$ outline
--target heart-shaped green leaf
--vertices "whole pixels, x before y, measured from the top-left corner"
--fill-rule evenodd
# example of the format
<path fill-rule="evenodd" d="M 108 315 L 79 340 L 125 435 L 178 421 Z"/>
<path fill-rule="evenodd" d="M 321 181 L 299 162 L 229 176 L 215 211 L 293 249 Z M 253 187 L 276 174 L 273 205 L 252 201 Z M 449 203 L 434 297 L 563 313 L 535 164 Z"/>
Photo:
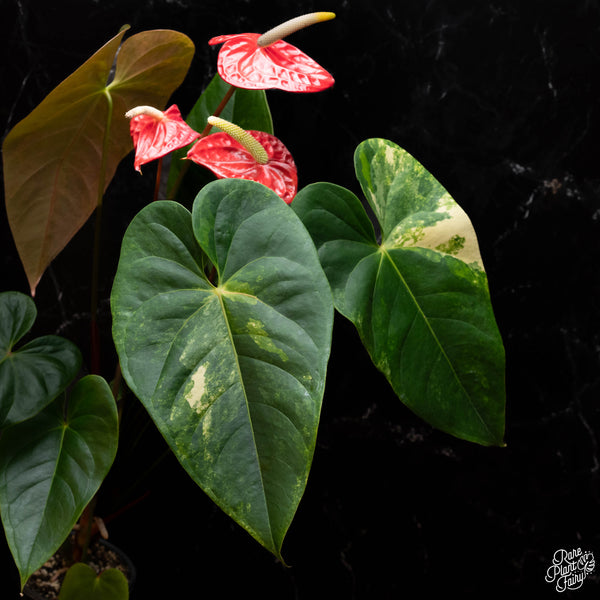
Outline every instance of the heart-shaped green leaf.
<path fill-rule="evenodd" d="M 409 154 L 391 142 L 372 138 L 358 146 L 355 155 L 356 172 L 364 192 L 381 226 L 382 242 L 378 244 L 370 221 L 359 200 L 347 189 L 324 183 L 311 185 L 301 191 L 292 204 L 312 236 L 333 291 L 336 308 L 354 323 L 374 363 L 384 374 L 401 400 L 416 413 L 435 427 L 461 438 L 483 444 L 502 444 L 504 428 L 504 348 L 495 321 L 476 237 L 468 217 L 433 176 Z"/>
<path fill-rule="evenodd" d="M 128 39 L 119 47 L 124 31 L 113 38 L 56 88 L 24 119 L 9 132 L 3 144 L 3 157 L 6 207 L 11 230 L 33 294 L 44 271 L 49 264 L 87 220 L 101 199 L 120 161 L 133 148 L 125 112 L 138 105 L 151 105 L 162 109 L 171 94 L 183 80 L 193 56 L 194 46 L 187 36 L 175 31 L 157 30 L 139 33 Z M 108 82 L 117 51 L 116 72 L 112 82 Z"/>
<path fill-rule="evenodd" d="M 96 492 L 114 460 L 118 438 L 118 426 L 116 406 L 109 386 L 100 376 L 90 375 L 75 383 L 67 403 L 61 396 L 35 417 L 4 430 L 0 442 L 0 512 L 7 540 L 20 574 L 22 583 L 54 553 L 66 538 L 85 507 Z"/>
<path fill-rule="evenodd" d="M 38 413 L 63 391 L 79 370 L 81 362 L 81 356 L 77 347 L 68 340 L 55 336 L 43 336 L 30 341 L 15 351 L 14 346 L 31 328 L 37 316 L 35 304 L 31 298 L 19 292 L 0 292 L 0 429 L 27 419 Z"/>
<path fill-rule="evenodd" d="M 128 600 L 129 594 L 128 582 L 123 573 L 117 569 L 111 568 L 106 570 L 99 574 L 89 565 L 82 563 L 76 563 L 70 567 L 61 586 L 59 600 Z"/>
<path fill-rule="evenodd" d="M 225 119 L 236 124 L 243 129 L 263 131 L 273 135 L 273 123 L 265 92 L 264 90 L 249 90 L 238 88 L 222 110 L 220 116 Z M 189 172 L 184 173 L 184 169 L 191 164 L 184 162 L 188 148 L 172 152 L 167 188 L 168 199 L 193 198 L 199 189 L 214 179 L 214 175 L 208 170 L 193 165 Z M 217 72 L 186 118 L 187 124 L 196 131 L 202 132 L 207 125 L 207 118 L 213 114 L 230 89 L 230 85 L 223 81 Z M 183 185 L 179 178 L 183 178 L 185 174 Z"/>
<path fill-rule="evenodd" d="M 113 334 L 125 379 L 143 403 L 186 471 L 225 512 L 279 558 L 284 536 L 304 491 L 314 450 L 331 339 L 333 308 L 330 290 L 311 239 L 297 216 L 279 197 L 263 185 L 250 181 L 230 179 L 209 183 L 195 198 L 192 215 L 181 205 L 171 202 L 156 202 L 139 212 L 126 232 L 112 294 Z M 214 286 L 203 273 L 206 256 L 211 260 L 217 279 Z"/>

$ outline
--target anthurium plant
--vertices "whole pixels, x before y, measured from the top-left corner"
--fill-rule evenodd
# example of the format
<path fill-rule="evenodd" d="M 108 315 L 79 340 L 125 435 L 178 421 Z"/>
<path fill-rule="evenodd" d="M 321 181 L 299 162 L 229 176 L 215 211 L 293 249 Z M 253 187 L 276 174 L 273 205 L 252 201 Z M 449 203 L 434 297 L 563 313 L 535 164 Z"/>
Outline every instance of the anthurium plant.
<path fill-rule="evenodd" d="M 364 199 L 335 183 L 316 182 L 299 190 L 293 141 L 276 138 L 265 90 L 272 88 L 301 93 L 321 92 L 335 84 L 331 74 L 283 38 L 302 27 L 332 19 L 333 13 L 314 13 L 293 19 L 268 32 L 219 35 L 208 42 L 220 46 L 217 75 L 184 117 L 177 106 L 164 107 L 174 90 L 183 83 L 195 49 L 191 39 L 175 31 L 146 31 L 126 38 L 124 28 L 54 90 L 6 136 L 3 147 L 6 207 L 13 236 L 30 285 L 31 296 L 8 290 L 0 295 L 0 512 L 5 533 L 23 584 L 61 545 L 76 525 L 83 550 L 90 539 L 94 498 L 117 453 L 120 403 L 139 400 L 187 473 L 218 506 L 283 563 L 282 544 L 305 489 L 316 442 L 333 332 L 334 309 L 353 323 L 374 364 L 390 382 L 390 401 L 397 397 L 425 421 L 451 435 L 482 445 L 504 445 L 504 347 L 495 321 L 476 235 L 467 214 L 425 167 L 393 141 L 368 138 L 355 149 L 355 169 Z M 19 344 L 36 319 L 35 292 L 43 272 L 95 210 L 96 231 L 91 279 L 90 364 L 82 364 L 81 352 L 67 339 L 49 335 Z M 134 149 L 133 168 L 143 173 L 156 160 L 156 190 L 167 181 L 167 199 L 153 199 L 133 219 L 125 233 L 111 295 L 112 335 L 119 362 L 104 373 L 100 367 L 96 318 L 103 201 L 117 166 Z M 89 573 L 80 567 L 69 576 L 69 586 L 84 585 Z"/>

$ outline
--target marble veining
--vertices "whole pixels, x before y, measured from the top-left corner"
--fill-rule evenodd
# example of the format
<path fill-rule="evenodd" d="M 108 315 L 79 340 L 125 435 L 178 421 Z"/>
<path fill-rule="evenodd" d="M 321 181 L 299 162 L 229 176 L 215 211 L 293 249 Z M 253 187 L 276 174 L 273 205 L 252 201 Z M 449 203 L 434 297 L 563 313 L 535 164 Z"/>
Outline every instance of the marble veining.
<path fill-rule="evenodd" d="M 108 513 L 149 491 L 147 498 L 111 525 L 112 540 L 126 549 L 139 567 L 135 598 L 150 594 L 198 596 L 198 578 L 207 592 L 233 597 L 260 592 L 262 598 L 413 598 L 453 591 L 463 598 L 552 597 L 557 591 L 543 579 L 557 549 L 583 547 L 600 560 L 600 280 L 598 266 L 600 259 L 600 4 L 586 0 L 529 2 L 446 0 L 333 0 L 322 6 L 308 0 L 294 3 L 208 0 L 87 0 L 40 3 L 12 0 L 3 3 L 0 130 L 4 135 L 57 84 L 128 22 L 134 32 L 155 28 L 175 28 L 191 36 L 198 49 L 188 77 L 173 98 L 185 114 L 215 72 L 216 51 L 206 43 L 214 35 L 245 31 L 262 32 L 290 17 L 315 10 L 334 10 L 338 18 L 289 38 L 334 74 L 336 85 L 317 96 L 269 92 L 276 133 L 294 154 L 301 186 L 325 179 L 361 194 L 351 166 L 355 146 L 367 137 L 385 137 L 402 146 L 431 171 L 466 211 L 475 227 L 507 356 L 507 448 L 487 449 L 464 443 L 432 430 L 399 403 L 367 358 L 350 323 L 336 317 L 333 352 L 313 468 L 306 493 L 282 550 L 291 568 L 282 569 L 210 503 L 169 456 L 135 486 L 131 498 L 119 495 L 131 482 L 122 480 L 140 457 L 133 452 L 117 463 L 101 508 Z M 55 261 L 37 291 L 40 314 L 35 334 L 58 333 L 86 345 L 87 288 L 72 272 L 88 272 L 93 228 L 90 222 Z M 124 160 L 105 201 L 107 250 L 102 267 L 101 323 L 110 324 L 109 297 L 121 234 L 151 193 L 153 182 L 134 173 L 130 156 Z M 3 204 L 0 208 L 0 291 L 28 289 L 13 246 Z M 600 586 L 598 567 L 569 598 L 597 597 Z M 146 454 L 161 457 L 165 446 L 158 434 L 149 433 L 141 445 Z M 6 573 L 11 560 L 0 538 L 0 573 Z M 144 421 L 143 413 L 133 409 L 123 429 Z M 172 549 L 156 568 L 156 548 L 163 544 Z M 0 596 L 17 589 L 1 577 Z"/>

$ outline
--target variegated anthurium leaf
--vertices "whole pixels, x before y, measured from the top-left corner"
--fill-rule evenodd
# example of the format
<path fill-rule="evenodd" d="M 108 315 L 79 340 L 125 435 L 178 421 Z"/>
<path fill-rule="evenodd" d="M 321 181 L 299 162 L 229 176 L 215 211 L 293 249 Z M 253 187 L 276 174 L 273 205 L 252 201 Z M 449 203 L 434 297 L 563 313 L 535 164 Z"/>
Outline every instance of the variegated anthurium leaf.
<path fill-rule="evenodd" d="M 370 139 L 360 144 L 355 153 L 355 166 L 358 179 L 381 228 L 381 243 L 377 242 L 373 227 L 359 199 L 345 188 L 325 183 L 310 185 L 297 195 L 292 205 L 312 236 L 332 289 L 336 308 L 354 323 L 374 363 L 384 374 L 401 400 L 417 414 L 433 426 L 461 438 L 486 445 L 503 445 L 505 393 L 503 344 L 495 320 L 475 233 L 468 217 L 436 179 L 407 152 L 388 140 Z"/>
<path fill-rule="evenodd" d="M 116 405 L 110 388 L 104 379 L 95 375 L 87 375 L 73 386 L 67 402 L 62 395 L 34 417 L 4 430 L 0 439 L 0 511 L 7 541 L 19 571 L 22 587 L 32 573 L 54 554 L 67 537 L 85 507 L 89 503 L 107 474 L 116 454 L 118 438 L 118 423 Z"/>
<path fill-rule="evenodd" d="M 35 415 L 50 403 L 70 383 L 77 373 L 81 364 L 81 356 L 77 347 L 68 340 L 52 335 L 38 337 L 15 349 L 15 345 L 23 338 L 34 324 L 37 314 L 35 304 L 31 298 L 19 292 L 2 292 L 0 296 L 0 429 L 27 419 Z"/>
<path fill-rule="evenodd" d="M 333 312 L 331 293 L 311 238 L 293 211 L 273 192 L 257 182 L 233 179 L 210 182 L 195 198 L 192 214 L 176 202 L 156 202 L 143 209 L 133 220 L 126 233 L 112 293 L 113 335 L 125 380 L 141 400 L 186 471 L 219 506 L 280 560 L 282 542 L 304 491 L 314 450 L 330 347 Z"/>

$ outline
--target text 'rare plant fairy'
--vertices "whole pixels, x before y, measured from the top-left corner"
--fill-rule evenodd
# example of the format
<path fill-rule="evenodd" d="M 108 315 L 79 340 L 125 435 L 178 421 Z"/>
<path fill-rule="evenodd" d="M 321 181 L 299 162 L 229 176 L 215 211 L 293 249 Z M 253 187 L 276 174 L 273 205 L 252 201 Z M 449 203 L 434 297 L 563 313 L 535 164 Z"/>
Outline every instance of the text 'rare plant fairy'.
<path fill-rule="evenodd" d="M 123 30 L 68 78 L 7 135 L 3 148 L 7 214 L 33 294 L 46 267 L 96 209 L 90 319 L 94 323 L 98 299 L 101 209 L 107 187 L 120 161 L 134 148 L 133 169 L 157 160 L 155 198 L 134 217 L 124 236 L 110 298 L 113 340 L 119 362 L 106 372 L 94 357 L 88 365 L 72 342 L 51 335 L 17 346 L 36 318 L 32 298 L 9 290 L 0 295 L 0 510 L 6 535 L 23 584 L 61 545 L 79 519 L 78 543 L 88 545 L 94 498 L 115 457 L 122 404 L 137 396 L 186 472 L 220 508 L 283 563 L 282 544 L 304 492 L 314 453 L 330 353 L 335 309 L 354 324 L 367 351 L 400 400 L 431 425 L 459 438 L 485 445 L 504 444 L 504 351 L 491 306 L 487 280 L 471 221 L 451 196 L 417 160 L 390 140 L 368 139 L 355 150 L 355 172 L 382 236 L 379 241 L 361 200 L 344 187 L 323 181 L 298 190 L 298 175 L 291 151 L 274 135 L 265 90 L 273 88 L 302 93 L 328 90 L 335 79 L 302 51 L 281 39 L 305 26 L 333 19 L 333 13 L 320 12 L 295 18 L 263 34 L 245 33 L 213 37 L 208 44 L 222 44 L 217 61 L 218 73 L 183 120 L 177 105 L 163 108 L 186 74 L 193 52 L 193 43 L 179 32 L 149 31 L 123 41 Z M 167 200 L 158 200 L 162 159 L 168 155 Z M 58 108 L 66 103 L 80 111 L 76 129 Z M 68 585 L 88 585 L 89 573 L 77 566 Z M 98 357 L 97 334 L 93 335 L 90 355 Z"/>

